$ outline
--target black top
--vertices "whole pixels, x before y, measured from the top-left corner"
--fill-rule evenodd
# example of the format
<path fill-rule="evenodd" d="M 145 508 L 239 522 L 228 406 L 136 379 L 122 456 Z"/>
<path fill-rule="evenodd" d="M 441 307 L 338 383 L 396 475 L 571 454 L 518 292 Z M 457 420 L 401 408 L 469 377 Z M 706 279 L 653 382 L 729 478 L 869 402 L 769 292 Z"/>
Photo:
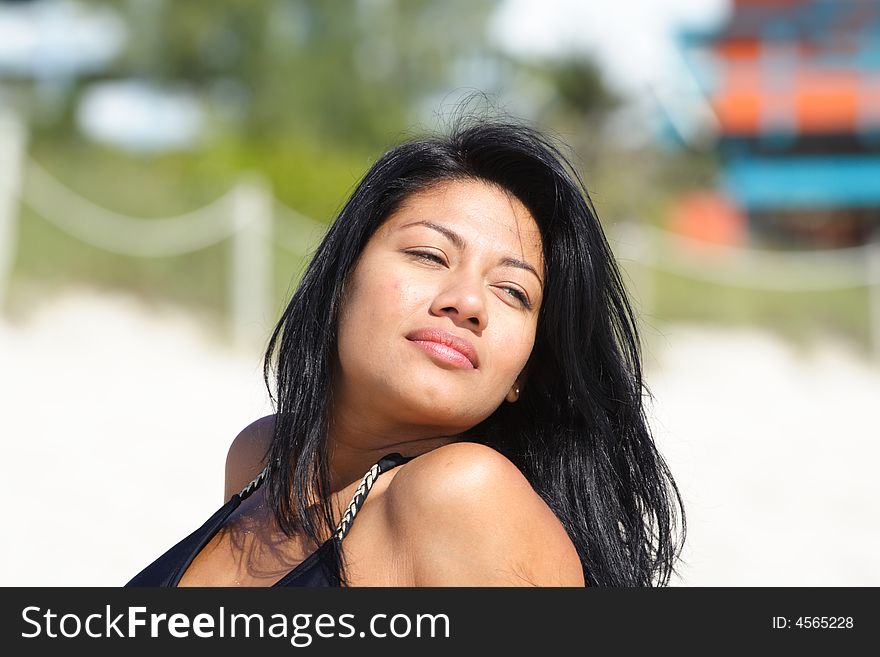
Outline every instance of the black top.
<path fill-rule="evenodd" d="M 350 528 L 354 518 L 364 501 L 375 480 L 380 474 L 408 461 L 414 457 L 404 457 L 396 452 L 384 456 L 365 474 L 334 534 L 315 551 L 272 586 L 339 587 L 338 567 L 332 543 L 336 542 L 339 547 Z M 198 529 L 171 548 L 127 583 L 125 587 L 176 587 L 186 570 L 198 554 L 217 533 L 234 510 L 265 481 L 268 471 L 268 467 L 240 492 L 236 494 Z"/>

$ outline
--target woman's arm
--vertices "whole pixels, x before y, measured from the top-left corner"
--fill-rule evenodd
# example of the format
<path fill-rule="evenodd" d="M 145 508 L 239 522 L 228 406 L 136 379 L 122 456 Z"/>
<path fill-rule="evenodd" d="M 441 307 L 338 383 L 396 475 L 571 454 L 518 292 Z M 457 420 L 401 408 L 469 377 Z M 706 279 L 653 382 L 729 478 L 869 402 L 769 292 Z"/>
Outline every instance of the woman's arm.
<path fill-rule="evenodd" d="M 275 420 L 275 415 L 270 415 L 257 420 L 244 428 L 232 442 L 227 455 L 225 471 L 225 501 L 233 495 L 239 492 L 260 474 L 266 463 L 265 457 L 272 439 Z"/>
<path fill-rule="evenodd" d="M 454 443 L 436 449 L 410 462 L 393 479 L 387 491 L 388 519 L 395 549 L 406 567 L 406 586 L 585 586 L 580 558 L 562 524 L 521 473 L 509 460 L 491 448 L 475 443 Z"/>

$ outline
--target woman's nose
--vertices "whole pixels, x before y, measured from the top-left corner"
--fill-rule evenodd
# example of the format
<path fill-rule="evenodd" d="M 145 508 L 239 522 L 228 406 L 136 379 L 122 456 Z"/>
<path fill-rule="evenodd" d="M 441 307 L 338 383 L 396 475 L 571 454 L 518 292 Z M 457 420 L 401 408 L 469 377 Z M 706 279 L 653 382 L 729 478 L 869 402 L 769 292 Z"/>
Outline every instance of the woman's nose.
<path fill-rule="evenodd" d="M 457 325 L 479 331 L 484 330 L 488 324 L 488 317 L 482 284 L 474 280 L 467 280 L 459 279 L 442 290 L 435 298 L 431 308 L 431 313 L 440 316 L 449 316 Z"/>

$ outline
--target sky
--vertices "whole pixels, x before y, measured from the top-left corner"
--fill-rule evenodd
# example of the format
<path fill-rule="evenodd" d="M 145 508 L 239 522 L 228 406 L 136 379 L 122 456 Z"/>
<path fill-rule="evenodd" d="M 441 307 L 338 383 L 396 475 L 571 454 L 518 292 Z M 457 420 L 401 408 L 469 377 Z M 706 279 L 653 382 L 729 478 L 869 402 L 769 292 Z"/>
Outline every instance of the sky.
<path fill-rule="evenodd" d="M 610 86 L 627 94 L 637 93 L 649 85 L 660 83 L 680 66 L 672 38 L 676 29 L 685 28 L 710 28 L 719 24 L 729 10 L 730 0 L 540 0 L 505 0 L 493 23 L 491 31 L 493 38 L 507 50 L 525 55 L 554 55 L 569 51 L 589 53 L 595 57 L 605 73 Z"/>
<path fill-rule="evenodd" d="M 82 3 L 71 0 L 58 0 L 54 2 L 38 2 L 26 4 L 10 4 L 0 6 L 0 74 L 31 75 L 38 78 L 64 77 L 94 70 L 102 70 L 121 50 L 126 34 L 125 25 L 115 12 L 102 7 L 88 7 Z"/>

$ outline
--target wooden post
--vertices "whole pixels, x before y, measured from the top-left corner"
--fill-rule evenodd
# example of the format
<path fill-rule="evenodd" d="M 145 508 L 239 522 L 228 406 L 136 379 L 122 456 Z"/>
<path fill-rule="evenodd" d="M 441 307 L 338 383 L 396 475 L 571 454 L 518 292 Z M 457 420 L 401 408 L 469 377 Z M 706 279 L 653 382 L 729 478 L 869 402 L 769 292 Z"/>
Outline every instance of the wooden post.
<path fill-rule="evenodd" d="M 638 318 L 641 325 L 642 333 L 650 326 L 654 326 L 655 298 L 654 282 L 655 272 L 655 255 L 651 237 L 635 220 L 621 224 L 614 235 L 619 246 L 620 256 L 624 258 L 624 265 L 632 282 L 630 292 L 635 304 Z"/>
<path fill-rule="evenodd" d="M 18 220 L 20 201 L 22 167 L 24 156 L 26 137 L 25 128 L 17 117 L 10 111 L 4 111 L 0 107 L 0 315 L 5 308 L 6 296 L 16 253 Z"/>
<path fill-rule="evenodd" d="M 239 181 L 233 193 L 232 214 L 231 220 L 238 226 L 238 231 L 232 237 L 232 263 L 229 280 L 231 333 L 236 345 L 247 350 L 255 349 L 267 336 L 272 319 L 269 315 L 270 299 L 272 292 L 272 203 L 271 192 L 261 177 L 249 173 Z"/>

